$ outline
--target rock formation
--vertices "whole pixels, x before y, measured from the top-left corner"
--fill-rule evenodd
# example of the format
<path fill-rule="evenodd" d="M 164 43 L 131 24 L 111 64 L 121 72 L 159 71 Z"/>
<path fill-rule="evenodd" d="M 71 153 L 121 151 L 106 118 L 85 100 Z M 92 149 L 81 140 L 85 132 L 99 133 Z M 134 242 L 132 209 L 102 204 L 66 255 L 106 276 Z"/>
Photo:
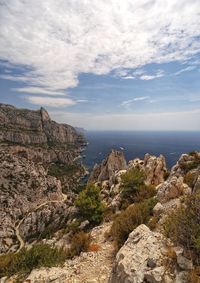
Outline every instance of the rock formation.
<path fill-rule="evenodd" d="M 163 182 L 167 173 L 166 161 L 163 155 L 158 156 L 160 157 L 152 156 L 150 154 L 146 154 L 143 160 L 137 158 L 133 160 L 129 161 L 129 168 L 135 167 L 139 167 L 142 171 L 143 170 L 146 176 L 146 184 L 149 185 L 151 184 L 156 186 Z"/>
<path fill-rule="evenodd" d="M 114 150 L 111 151 L 111 152 L 105 160 L 104 159 L 100 165 L 97 165 L 97 163 L 94 167 L 89 179 L 89 181 L 101 182 L 105 180 L 109 180 L 112 184 L 112 179 L 115 173 L 119 171 L 127 168 L 127 166 L 125 158 L 123 154 L 123 152 Z"/>
<path fill-rule="evenodd" d="M 141 283 L 145 282 L 152 283 L 187 283 L 187 271 L 193 268 L 192 262 L 183 255 L 183 249 L 179 247 L 174 247 L 161 233 L 152 231 L 146 226 L 142 224 L 129 234 L 129 238 L 117 254 L 109 282 L 110 283 L 128 283 L 132 282 L 137 283 Z"/>

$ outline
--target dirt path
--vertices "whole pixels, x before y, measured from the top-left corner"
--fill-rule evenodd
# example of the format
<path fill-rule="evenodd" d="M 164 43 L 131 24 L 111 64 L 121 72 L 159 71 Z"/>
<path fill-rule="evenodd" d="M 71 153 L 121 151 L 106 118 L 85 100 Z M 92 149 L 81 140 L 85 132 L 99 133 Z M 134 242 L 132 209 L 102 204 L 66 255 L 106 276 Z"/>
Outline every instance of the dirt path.
<path fill-rule="evenodd" d="M 47 201 L 37 206 L 33 211 L 29 211 L 28 214 L 25 215 L 15 227 L 15 231 L 17 239 L 19 243 L 19 247 L 17 251 L 15 252 L 18 253 L 25 245 L 25 243 L 20 234 L 19 227 L 20 229 L 20 226 L 29 213 L 31 213 L 38 210 L 39 209 L 44 206 L 52 203 L 60 203 L 66 200 L 67 199 L 67 195 L 63 194 L 62 193 L 63 197 L 63 200 L 57 200 Z"/>
<path fill-rule="evenodd" d="M 103 225 L 95 227 L 92 231 L 91 235 L 92 235 L 94 239 L 93 242 L 99 246 L 99 251 L 95 252 L 87 252 L 81 253 L 81 255 L 71 260 L 67 260 L 62 268 L 61 267 L 47 268 L 43 268 L 36 270 L 32 271 L 28 278 L 33 282 L 36 280 L 40 280 L 36 282 L 52 281 L 56 283 L 107 283 L 109 278 L 112 267 L 114 250 L 112 242 L 106 240 L 104 234 L 110 229 L 111 223 L 104 223 Z"/>

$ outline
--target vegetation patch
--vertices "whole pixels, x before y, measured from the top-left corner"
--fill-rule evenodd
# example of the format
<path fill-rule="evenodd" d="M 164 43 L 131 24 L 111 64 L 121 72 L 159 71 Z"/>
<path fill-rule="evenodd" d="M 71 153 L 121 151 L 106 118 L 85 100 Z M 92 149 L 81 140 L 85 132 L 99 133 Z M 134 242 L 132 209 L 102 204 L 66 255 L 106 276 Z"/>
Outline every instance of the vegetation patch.
<path fill-rule="evenodd" d="M 122 246 L 127 239 L 130 233 L 131 232 L 141 224 L 148 224 L 150 220 L 153 215 L 153 208 L 157 202 L 155 198 L 151 198 L 149 199 L 144 201 L 140 203 L 133 204 L 127 207 L 126 210 L 122 211 L 119 216 L 117 216 L 114 220 L 110 231 L 111 235 L 115 241 L 118 249 Z"/>
<path fill-rule="evenodd" d="M 141 202 L 152 197 L 156 195 L 156 191 L 154 186 L 152 185 L 146 185 L 145 182 L 146 177 L 145 176 L 144 172 L 142 171 L 138 168 L 131 168 L 131 169 L 121 176 L 122 182 L 121 187 L 122 201 L 123 207 L 128 205 L 134 202 Z"/>
<path fill-rule="evenodd" d="M 48 174 L 55 177 L 60 178 L 64 176 L 70 176 L 75 173 L 77 169 L 77 165 L 76 164 L 68 165 L 68 166 L 63 164 L 59 164 L 55 163 L 56 164 L 51 164 L 48 170 Z"/>
<path fill-rule="evenodd" d="M 25 248 L 21 249 L 18 253 L 11 253 L 4 255 L 0 256 L 0 277 L 7 276 L 11 276 L 15 274 L 19 275 L 31 272 L 31 270 L 35 268 L 46 267 L 50 267 L 57 266 L 63 264 L 67 257 L 67 251 L 62 248 L 52 247 L 46 244 L 39 244 L 31 247 L 29 250 Z"/>
<path fill-rule="evenodd" d="M 76 256 L 80 255 L 81 252 L 87 252 L 91 243 L 91 235 L 82 231 L 80 231 L 73 235 L 71 239 L 71 246 L 68 250 L 68 257 L 70 258 L 74 258 L 72 257 Z"/>
<path fill-rule="evenodd" d="M 181 205 L 181 207 L 177 209 L 170 214 L 165 221 L 164 226 L 165 235 L 168 237 L 176 244 L 183 246 L 188 253 L 189 253 L 193 260 L 195 264 L 200 265 L 200 194 L 196 195 L 192 195 L 188 197 L 185 201 L 185 203 Z"/>
<path fill-rule="evenodd" d="M 91 223 L 94 224 L 98 224 L 102 221 L 105 208 L 105 207 L 101 200 L 100 193 L 100 189 L 93 184 L 88 184 L 85 189 L 81 192 L 80 192 L 76 201 L 75 200 L 75 204 L 78 210 L 78 214 L 79 218 L 83 220 L 87 220 Z"/>
<path fill-rule="evenodd" d="M 184 178 L 184 183 L 186 183 L 189 187 L 193 188 L 196 180 L 198 176 L 197 172 L 192 171 L 188 171 L 190 172 L 187 172 Z"/>

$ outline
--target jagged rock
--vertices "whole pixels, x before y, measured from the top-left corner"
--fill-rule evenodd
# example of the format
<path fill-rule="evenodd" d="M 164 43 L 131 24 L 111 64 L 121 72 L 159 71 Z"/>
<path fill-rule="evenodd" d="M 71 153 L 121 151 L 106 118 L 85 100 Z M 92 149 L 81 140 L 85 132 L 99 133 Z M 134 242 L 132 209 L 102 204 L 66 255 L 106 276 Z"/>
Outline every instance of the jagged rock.
<path fill-rule="evenodd" d="M 89 182 L 101 182 L 107 180 L 109 180 L 111 186 L 112 182 L 112 180 L 116 172 L 126 169 L 127 167 L 126 161 L 123 152 L 114 150 L 113 150 L 111 152 L 105 160 L 104 159 L 100 165 L 97 165 L 97 163 L 94 167 L 92 172 L 89 178 Z"/>
<path fill-rule="evenodd" d="M 133 160 L 129 161 L 129 168 L 136 167 L 138 167 L 145 172 L 146 178 L 146 184 L 149 185 L 151 184 L 156 186 L 163 182 L 164 182 L 165 176 L 167 172 L 166 163 L 165 159 L 163 155 L 158 156 L 160 157 L 152 156 L 149 154 L 145 154 L 144 160 L 139 159 L 137 158 Z"/>
<path fill-rule="evenodd" d="M 146 226 L 142 224 L 143 225 L 138 226 L 134 231 L 130 233 L 129 237 L 122 248 L 118 251 L 116 258 L 113 268 L 109 283 L 130 283 L 128 282 L 141 283 L 146 281 L 144 280 L 150 280 L 147 282 L 158 282 L 162 283 L 169 282 L 170 276 L 167 271 L 167 268 L 163 264 L 165 259 L 164 252 L 163 252 L 166 248 L 166 243 L 164 237 L 161 233 L 153 232 Z M 147 264 L 151 258 L 155 263 L 152 267 Z"/>

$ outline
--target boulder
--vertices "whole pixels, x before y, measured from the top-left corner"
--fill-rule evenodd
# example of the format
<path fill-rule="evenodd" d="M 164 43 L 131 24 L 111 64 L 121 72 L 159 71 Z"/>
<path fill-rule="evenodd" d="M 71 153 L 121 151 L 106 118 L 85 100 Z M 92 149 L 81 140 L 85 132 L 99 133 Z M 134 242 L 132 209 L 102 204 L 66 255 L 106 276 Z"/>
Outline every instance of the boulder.
<path fill-rule="evenodd" d="M 129 237 L 122 248 L 118 251 L 116 258 L 113 268 L 109 283 L 131 283 L 129 282 L 140 283 L 145 282 L 156 283 L 164 283 L 170 282 L 171 278 L 165 265 L 164 264 L 165 259 L 164 252 L 166 248 L 166 241 L 161 233 L 156 232 L 152 232 L 148 227 L 143 224 L 138 226 L 134 231 L 130 233 Z"/>

